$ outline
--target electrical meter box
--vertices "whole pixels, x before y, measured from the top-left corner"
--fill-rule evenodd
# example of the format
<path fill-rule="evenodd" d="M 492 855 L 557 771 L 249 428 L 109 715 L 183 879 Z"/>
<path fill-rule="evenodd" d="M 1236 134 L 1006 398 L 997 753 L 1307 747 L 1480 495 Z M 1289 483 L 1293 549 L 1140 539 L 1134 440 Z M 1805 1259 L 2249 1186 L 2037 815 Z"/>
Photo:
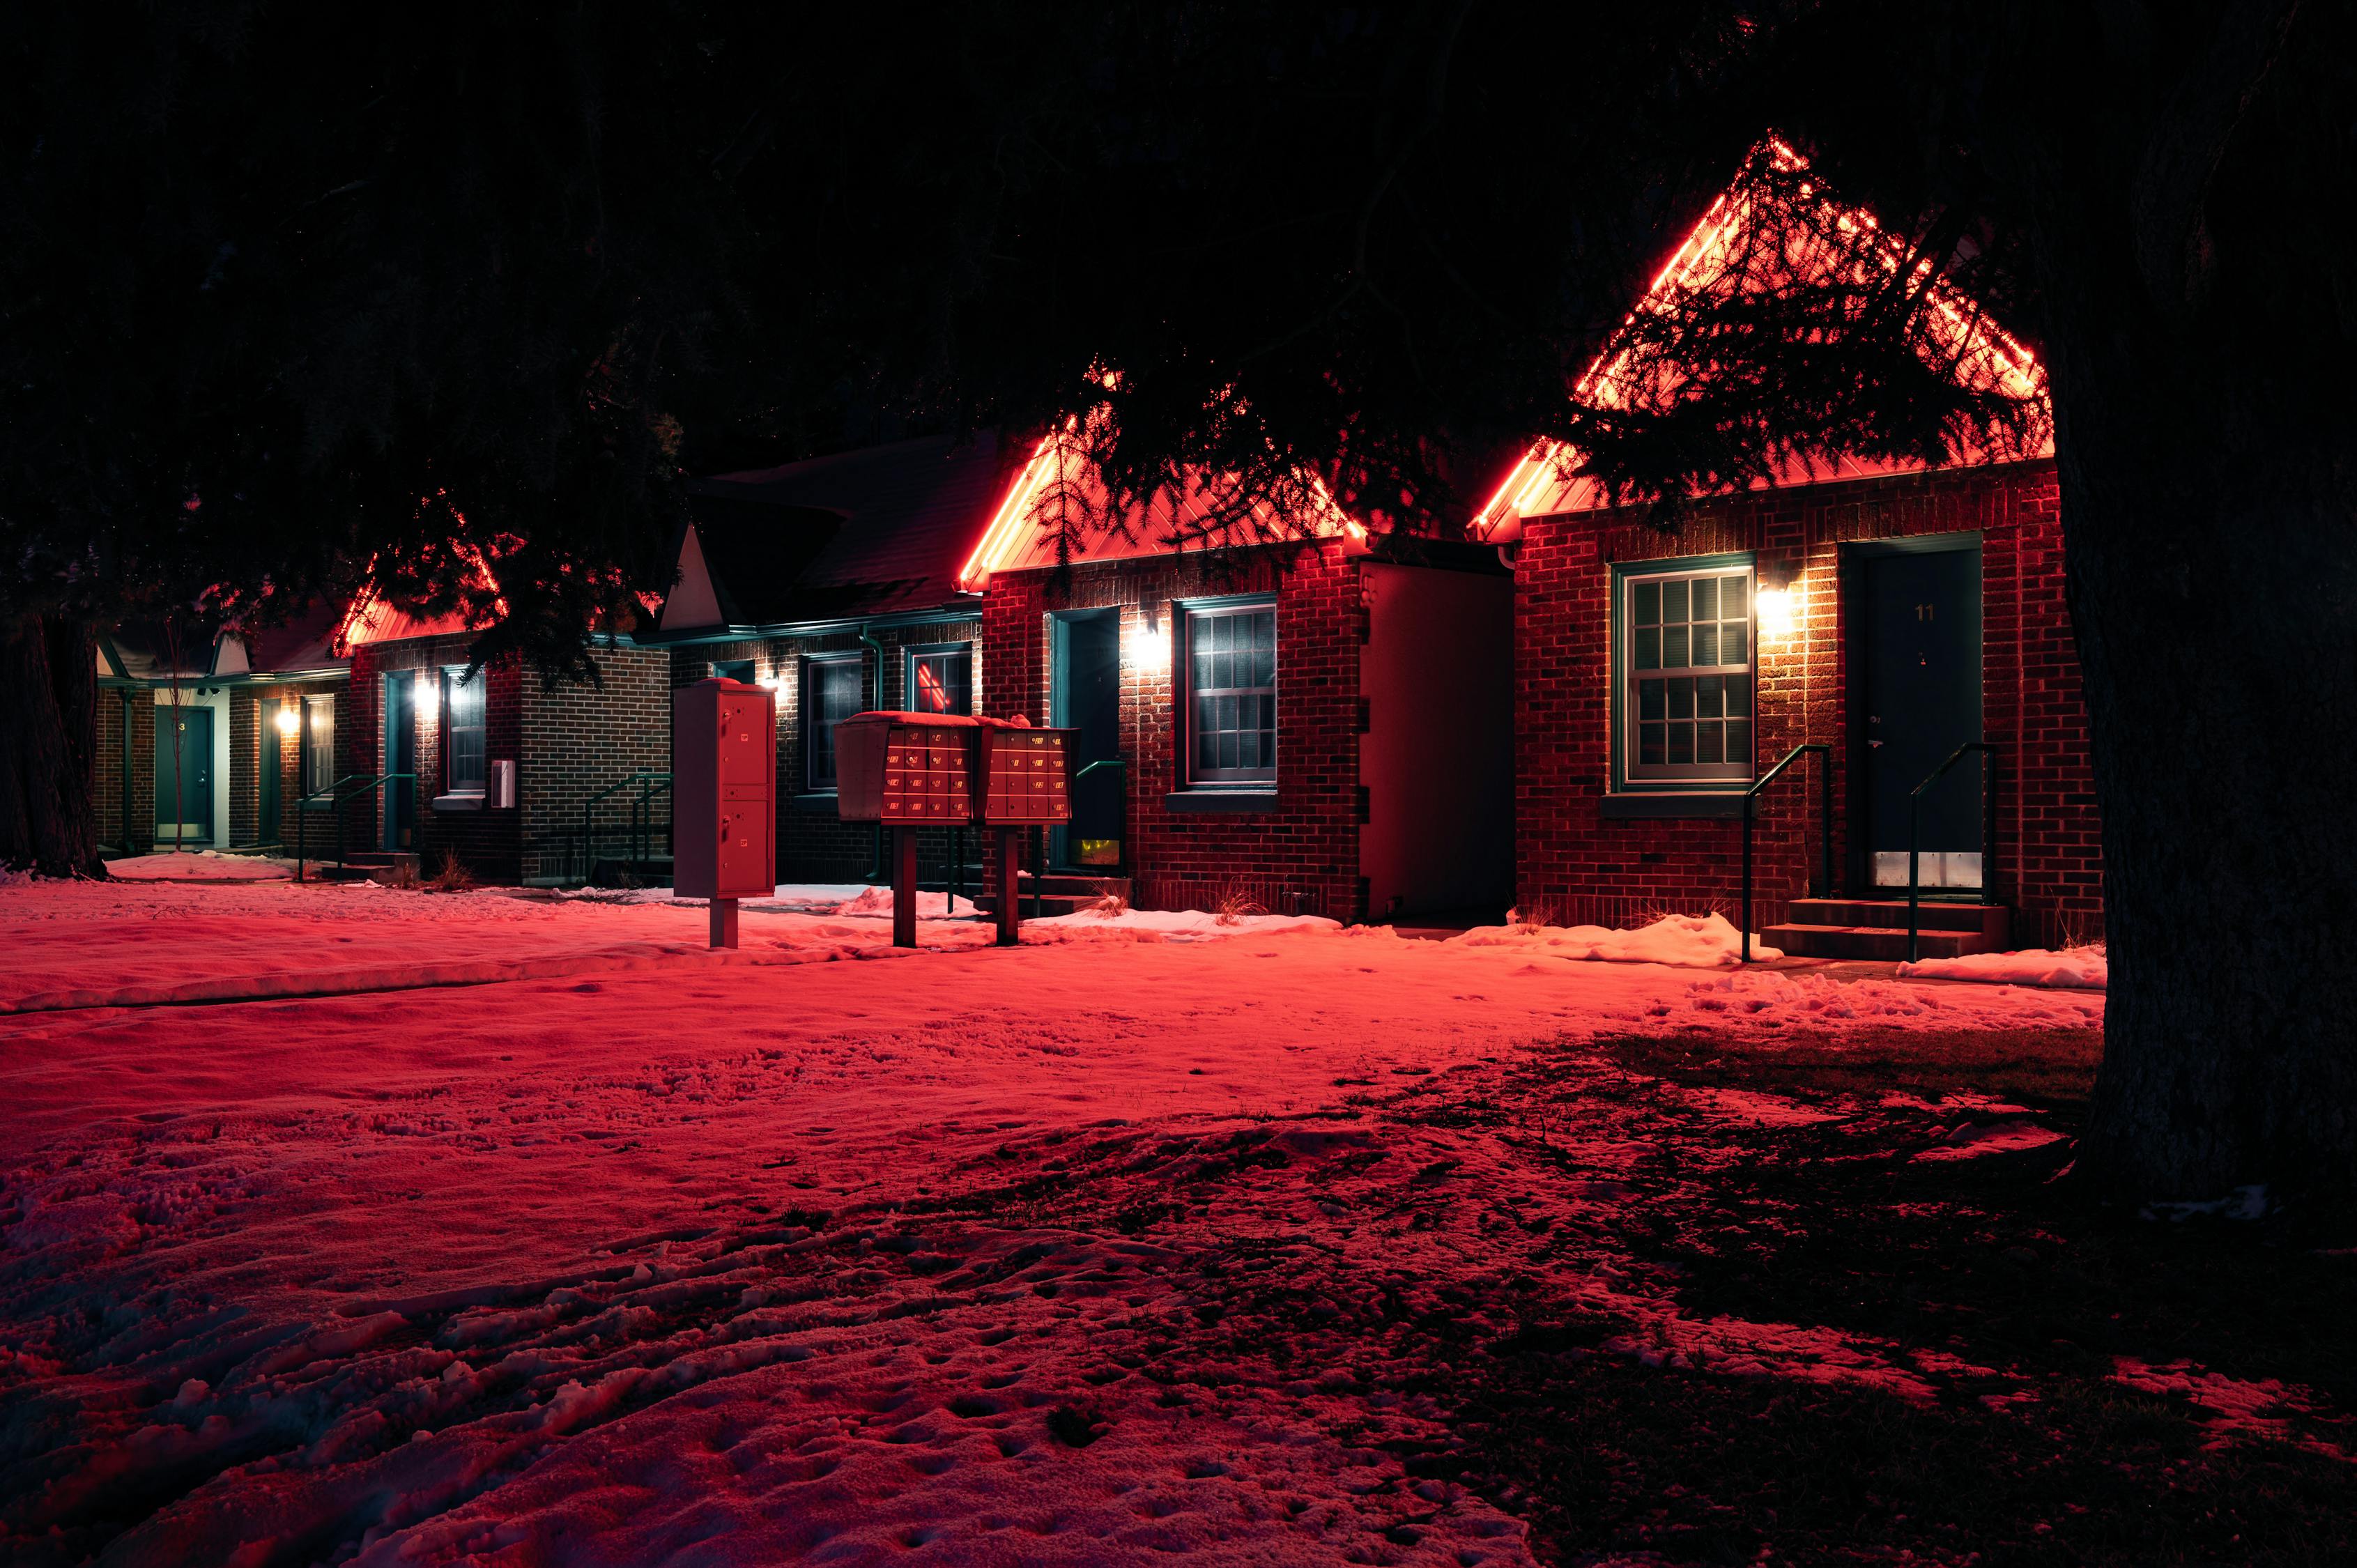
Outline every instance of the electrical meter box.
<path fill-rule="evenodd" d="M 899 825 L 963 827 L 976 822 L 974 780 L 974 739 L 984 723 L 971 716 L 919 713 L 871 712 L 854 715 L 835 725 L 839 819 Z"/>
<path fill-rule="evenodd" d="M 776 764 L 775 697 L 768 688 L 714 677 L 673 693 L 673 819 L 674 890 L 677 895 L 718 900 L 771 897 L 775 887 Z"/>
<path fill-rule="evenodd" d="M 1064 824 L 1071 821 L 1072 769 L 1078 748 L 1078 730 L 994 725 L 980 730 L 982 821 L 991 825 Z"/>

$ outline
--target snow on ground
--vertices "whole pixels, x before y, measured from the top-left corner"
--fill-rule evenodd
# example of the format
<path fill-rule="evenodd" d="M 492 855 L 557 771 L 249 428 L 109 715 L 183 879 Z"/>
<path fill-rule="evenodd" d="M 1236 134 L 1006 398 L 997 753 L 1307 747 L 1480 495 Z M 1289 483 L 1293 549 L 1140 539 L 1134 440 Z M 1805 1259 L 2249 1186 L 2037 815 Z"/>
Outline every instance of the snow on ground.
<path fill-rule="evenodd" d="M 2107 989 L 2107 952 L 2103 945 L 2056 950 L 2036 949 L 2007 952 L 1982 953 L 1901 963 L 1895 972 L 1901 977 L 1938 978 L 2049 987 L 2102 990 Z"/>
<path fill-rule="evenodd" d="M 920 952 L 889 949 L 888 922 L 783 907 L 747 916 L 740 952 L 705 953 L 701 906 L 338 887 L 33 884 L 0 889 L 0 1091 L 11 1107 L 0 1167 L 0 1537 L 23 1563 L 597 1562 L 1283 1563 L 1526 1563 L 1522 1523 L 1404 1459 L 1454 1441 L 1409 1331 L 1435 1321 L 1500 1333 L 1483 1304 L 1527 1294 L 1626 1328 L 1604 1350 L 1749 1376 L 1854 1383 L 1912 1400 L 2007 1388 L 1997 1374 L 1827 1327 L 1684 1317 L 1670 1276 L 1631 1258 L 1616 1228 L 1692 1165 L 1658 1157 L 1671 1127 L 1806 1125 L 1818 1112 L 1778 1098 L 1609 1076 L 1612 1093 L 1571 1098 L 1533 1141 L 1389 1106 L 1475 1104 L 1519 1061 L 1576 1066 L 1598 1035 L 2085 1025 L 2100 995 L 1568 961 L 1531 941 L 1431 943 L 1319 921 L 1076 916 L 1034 925 L 1007 950 L 978 922 L 924 921 Z M 456 975 L 477 975 L 399 990 L 404 971 Z"/>
<path fill-rule="evenodd" d="M 1450 940 L 1469 946 L 1510 948 L 1528 953 L 1574 961 L 1604 961 L 1697 967 L 1725 967 L 1741 964 L 1741 933 L 1719 913 L 1713 912 L 1701 916 L 1666 915 L 1641 929 L 1622 930 L 1596 926 L 1561 928 L 1512 924 L 1501 928 L 1476 928 Z M 1761 945 L 1755 932 L 1751 952 L 1755 961 L 1781 959 L 1782 950 Z"/>
<path fill-rule="evenodd" d="M 225 882 L 284 880 L 292 876 L 291 865 L 259 856 L 221 854 L 210 850 L 199 852 L 161 852 L 105 862 L 110 875 L 131 881 Z"/>

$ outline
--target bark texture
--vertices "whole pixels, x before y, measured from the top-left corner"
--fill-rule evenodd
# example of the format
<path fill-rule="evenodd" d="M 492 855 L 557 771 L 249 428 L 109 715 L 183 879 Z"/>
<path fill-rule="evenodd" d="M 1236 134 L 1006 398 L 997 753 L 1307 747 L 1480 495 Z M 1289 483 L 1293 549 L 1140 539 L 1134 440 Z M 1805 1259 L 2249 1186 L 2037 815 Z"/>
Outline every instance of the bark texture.
<path fill-rule="evenodd" d="M 2211 1198 L 2244 1185 L 2357 1192 L 2357 415 L 2350 393 L 2348 153 L 2332 104 L 2352 31 L 2339 16 L 2285 47 L 2286 5 L 2226 5 L 2218 39 L 2145 114 L 2125 101 L 2106 118 L 2061 122 L 2029 184 L 2037 193 L 2070 588 L 2087 691 L 2104 830 L 2111 985 L 2104 1052 L 2081 1171 L 2127 1198 Z"/>
<path fill-rule="evenodd" d="M 0 865 L 53 875 L 105 875 L 98 854 L 94 789 L 96 654 L 92 629 L 85 623 L 64 618 L 17 617 L 0 621 Z"/>

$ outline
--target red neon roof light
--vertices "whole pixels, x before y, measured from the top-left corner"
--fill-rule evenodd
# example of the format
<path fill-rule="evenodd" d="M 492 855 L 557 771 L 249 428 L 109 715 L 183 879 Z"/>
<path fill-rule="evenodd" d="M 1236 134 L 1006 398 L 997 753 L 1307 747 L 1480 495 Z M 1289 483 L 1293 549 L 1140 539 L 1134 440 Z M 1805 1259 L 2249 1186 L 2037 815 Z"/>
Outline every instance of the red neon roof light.
<path fill-rule="evenodd" d="M 1651 282 L 1644 295 L 1624 318 L 1623 329 L 1584 371 L 1573 389 L 1574 400 L 1606 408 L 1625 407 L 1636 395 L 1662 390 L 1658 371 L 1632 367 L 1636 348 L 1625 329 L 1679 293 L 1710 281 L 1727 263 L 1754 211 L 1759 194 L 1740 174 L 1716 200 Z M 2029 349 L 1978 312 L 1944 278 L 1931 276 L 1924 290 L 1932 334 L 1968 382 L 2021 398 L 2045 398 L 2046 376 Z M 1471 521 L 1470 534 L 1486 540 L 1512 519 L 1601 507 L 1610 500 L 1602 485 L 1572 473 L 1577 455 L 1563 443 L 1545 438 L 1532 446 Z M 1815 199 L 1813 215 L 1820 228 L 1846 235 L 1878 232 L 1878 221 L 1868 210 L 1838 206 L 1803 182 L 1802 195 Z M 1843 457 L 1828 472 L 1814 465 L 1796 465 L 1787 482 L 1806 482 L 1912 470 L 1921 465 Z M 1782 173 L 1804 173 L 1808 162 L 1782 139 L 1770 135 L 1755 149 L 1745 169 L 1763 158 Z M 1886 238 L 1864 252 L 1894 274 L 1909 261 L 1903 242 Z M 1915 263 L 1921 275 L 1933 265 L 1925 259 Z M 2039 455 L 2051 454 L 2050 437 Z"/>

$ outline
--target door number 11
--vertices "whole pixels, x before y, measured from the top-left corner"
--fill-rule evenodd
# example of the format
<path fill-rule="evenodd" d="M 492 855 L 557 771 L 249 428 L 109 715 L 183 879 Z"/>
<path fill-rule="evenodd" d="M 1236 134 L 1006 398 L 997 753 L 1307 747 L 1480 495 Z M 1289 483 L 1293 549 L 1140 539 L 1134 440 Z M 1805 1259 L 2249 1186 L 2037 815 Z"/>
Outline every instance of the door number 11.
<path fill-rule="evenodd" d="M 1931 621 L 1936 619 L 1936 606 L 1932 604 L 1917 604 L 1914 608 L 1918 621 Z"/>

